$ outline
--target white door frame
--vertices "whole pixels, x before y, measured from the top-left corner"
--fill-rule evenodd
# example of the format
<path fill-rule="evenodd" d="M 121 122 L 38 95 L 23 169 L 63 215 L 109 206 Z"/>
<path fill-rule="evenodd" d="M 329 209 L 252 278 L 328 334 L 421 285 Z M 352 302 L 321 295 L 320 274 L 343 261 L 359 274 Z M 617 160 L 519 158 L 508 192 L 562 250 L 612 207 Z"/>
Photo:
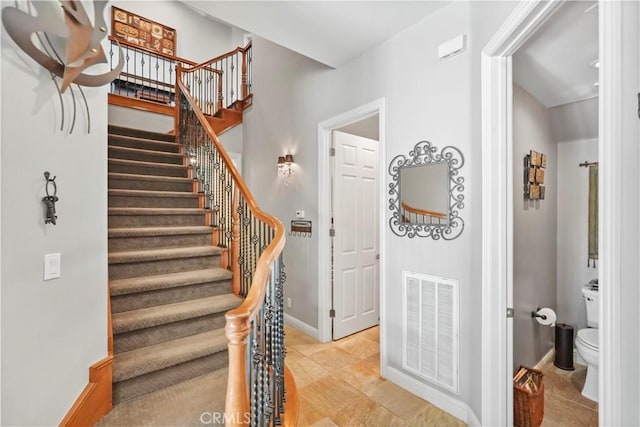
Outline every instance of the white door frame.
<path fill-rule="evenodd" d="M 386 290 L 385 282 L 386 276 L 385 257 L 386 245 L 385 229 L 386 217 L 386 201 L 384 188 L 386 184 L 385 135 L 385 99 L 381 98 L 326 120 L 318 124 L 318 339 L 322 342 L 331 341 L 331 320 L 329 316 L 331 301 L 330 276 L 330 240 L 329 233 L 331 216 L 328 207 L 331 201 L 331 193 L 330 182 L 331 176 L 329 150 L 331 146 L 332 131 L 347 125 L 378 114 L 379 120 L 379 183 L 380 187 L 379 214 L 380 230 L 379 235 L 380 265 L 379 269 L 380 311 L 381 370 L 385 364 L 386 360 L 384 323 L 386 302 L 385 294 Z"/>
<path fill-rule="evenodd" d="M 513 211 L 512 190 L 513 180 L 511 154 L 512 81 L 511 56 L 563 3 L 558 0 L 521 2 L 482 51 L 482 153 L 483 223 L 482 264 L 482 425 L 508 425 L 512 420 L 512 390 L 510 366 L 513 358 L 510 337 L 512 321 L 506 321 L 506 311 L 512 299 L 512 225 Z M 620 73 L 621 69 L 621 7 L 619 2 L 609 2 L 600 0 L 599 5 L 600 75 L 599 97 L 600 131 L 599 139 L 600 186 L 599 239 L 600 243 L 599 280 L 607 284 L 601 291 L 599 421 L 601 425 L 620 425 L 620 396 L 621 376 L 619 360 L 620 350 L 619 318 L 620 280 L 617 267 L 620 238 L 618 219 L 621 197 L 619 187 L 620 156 L 616 157 L 615 152 L 620 153 L 621 101 Z"/>

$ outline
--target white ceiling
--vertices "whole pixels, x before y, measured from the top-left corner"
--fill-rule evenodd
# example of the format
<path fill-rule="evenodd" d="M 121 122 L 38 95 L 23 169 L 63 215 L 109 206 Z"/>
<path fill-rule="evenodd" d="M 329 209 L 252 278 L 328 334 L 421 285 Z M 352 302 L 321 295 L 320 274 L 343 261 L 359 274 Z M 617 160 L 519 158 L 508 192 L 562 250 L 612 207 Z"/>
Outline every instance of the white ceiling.
<path fill-rule="evenodd" d="M 367 50 L 373 48 L 407 27 L 418 22 L 449 2 L 445 1 L 190 1 L 182 0 L 186 5 L 199 12 L 278 44 L 334 68 L 339 66 L 360 55 Z"/>
<path fill-rule="evenodd" d="M 568 1 L 549 20 L 542 29 L 536 32 L 514 55 L 513 66 L 514 81 L 548 108 L 598 96 L 598 87 L 593 84 L 598 81 L 598 70 L 589 66 L 598 56 L 598 7 L 584 12 L 596 3 L 592 1 Z"/>

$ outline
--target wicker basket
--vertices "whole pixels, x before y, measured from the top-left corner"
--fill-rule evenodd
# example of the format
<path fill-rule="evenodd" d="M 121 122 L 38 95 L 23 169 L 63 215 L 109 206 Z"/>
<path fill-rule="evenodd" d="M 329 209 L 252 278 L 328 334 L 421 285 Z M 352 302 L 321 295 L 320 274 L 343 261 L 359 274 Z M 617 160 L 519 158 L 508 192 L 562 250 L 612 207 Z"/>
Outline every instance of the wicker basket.
<path fill-rule="evenodd" d="M 544 387 L 543 378 L 544 374 L 540 371 L 536 369 L 524 367 L 519 368 L 524 368 L 531 377 L 537 388 L 534 392 L 520 385 L 518 385 L 514 379 L 514 426 L 519 427 L 537 427 L 541 425 L 544 414 Z"/>

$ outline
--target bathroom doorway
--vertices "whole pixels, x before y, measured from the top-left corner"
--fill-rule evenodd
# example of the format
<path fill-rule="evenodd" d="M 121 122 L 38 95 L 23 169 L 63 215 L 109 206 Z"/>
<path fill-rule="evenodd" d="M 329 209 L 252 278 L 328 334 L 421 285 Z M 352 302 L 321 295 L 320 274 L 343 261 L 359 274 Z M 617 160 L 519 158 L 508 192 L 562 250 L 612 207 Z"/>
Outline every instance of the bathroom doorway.
<path fill-rule="evenodd" d="M 513 244 L 512 267 L 512 294 L 514 313 L 512 338 L 513 372 L 521 366 L 533 367 L 543 370 L 547 382 L 552 382 L 545 395 L 545 424 L 564 425 L 579 419 L 581 425 L 589 425 L 593 418 L 597 421 L 597 387 L 587 387 L 588 399 L 582 395 L 587 370 L 585 361 L 579 358 L 579 366 L 573 363 L 571 328 L 574 340 L 579 330 L 588 327 L 582 288 L 590 282 L 597 282 L 597 227 L 589 228 L 588 224 L 597 221 L 597 203 L 589 207 L 590 191 L 597 194 L 597 184 L 590 189 L 590 171 L 579 164 L 589 163 L 595 173 L 598 161 L 598 95 L 599 91 L 598 16 L 598 2 L 566 1 L 553 14 L 512 56 L 512 196 Z M 569 324 L 565 352 L 559 354 L 557 367 L 554 363 L 555 324 L 551 321 L 555 315 L 558 323 Z M 546 319 L 531 317 L 541 307 Z M 590 368 L 591 374 L 597 376 L 597 364 Z"/>
<path fill-rule="evenodd" d="M 607 380 L 600 383 L 599 423 L 618 426 L 625 419 L 638 419 L 634 407 L 640 392 L 639 382 L 621 380 L 637 365 L 638 351 L 622 351 L 623 336 L 635 335 L 640 319 L 635 303 L 638 293 L 636 282 L 640 280 L 636 263 L 629 262 L 632 255 L 636 258 L 640 250 L 637 240 L 625 238 L 623 230 L 638 228 L 637 197 L 631 204 L 633 215 L 628 213 L 623 194 L 637 194 L 638 167 L 632 164 L 638 159 L 637 135 L 639 131 L 636 99 L 627 95 L 638 91 L 639 6 L 630 2 L 599 2 L 599 44 L 606 47 L 600 60 L 599 113 L 600 210 L 599 221 L 600 252 L 599 281 L 608 283 L 600 292 L 601 321 L 600 334 L 606 341 L 600 352 L 600 375 Z M 482 354 L 483 364 L 482 389 L 482 423 L 489 425 L 509 425 L 513 416 L 512 375 L 512 300 L 511 289 L 513 242 L 513 190 L 512 133 L 511 124 L 512 56 L 546 21 L 563 3 L 533 1 L 519 3 L 513 12 L 483 49 L 482 59 L 483 147 L 483 261 L 482 284 L 483 293 Z M 623 274 L 633 278 L 632 283 L 620 281 Z M 623 323 L 622 317 L 630 320 Z"/>

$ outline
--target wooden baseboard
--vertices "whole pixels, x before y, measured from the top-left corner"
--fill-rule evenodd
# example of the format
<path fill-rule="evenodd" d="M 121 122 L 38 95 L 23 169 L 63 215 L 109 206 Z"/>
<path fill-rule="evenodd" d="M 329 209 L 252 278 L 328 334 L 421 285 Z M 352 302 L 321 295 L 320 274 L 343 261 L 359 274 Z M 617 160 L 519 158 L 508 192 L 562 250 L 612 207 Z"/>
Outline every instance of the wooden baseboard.
<path fill-rule="evenodd" d="M 287 427 L 295 427 L 298 423 L 298 414 L 299 408 L 298 393 L 294 378 L 289 369 L 285 366 L 284 378 L 285 382 L 286 400 L 284 407 L 285 411 L 282 417 L 282 426 Z"/>
<path fill-rule="evenodd" d="M 111 410 L 112 406 L 112 367 L 113 355 L 109 356 L 96 363 L 89 368 L 89 383 L 84 389 L 69 411 L 58 426 L 62 427 L 89 426 L 93 425 Z"/>

